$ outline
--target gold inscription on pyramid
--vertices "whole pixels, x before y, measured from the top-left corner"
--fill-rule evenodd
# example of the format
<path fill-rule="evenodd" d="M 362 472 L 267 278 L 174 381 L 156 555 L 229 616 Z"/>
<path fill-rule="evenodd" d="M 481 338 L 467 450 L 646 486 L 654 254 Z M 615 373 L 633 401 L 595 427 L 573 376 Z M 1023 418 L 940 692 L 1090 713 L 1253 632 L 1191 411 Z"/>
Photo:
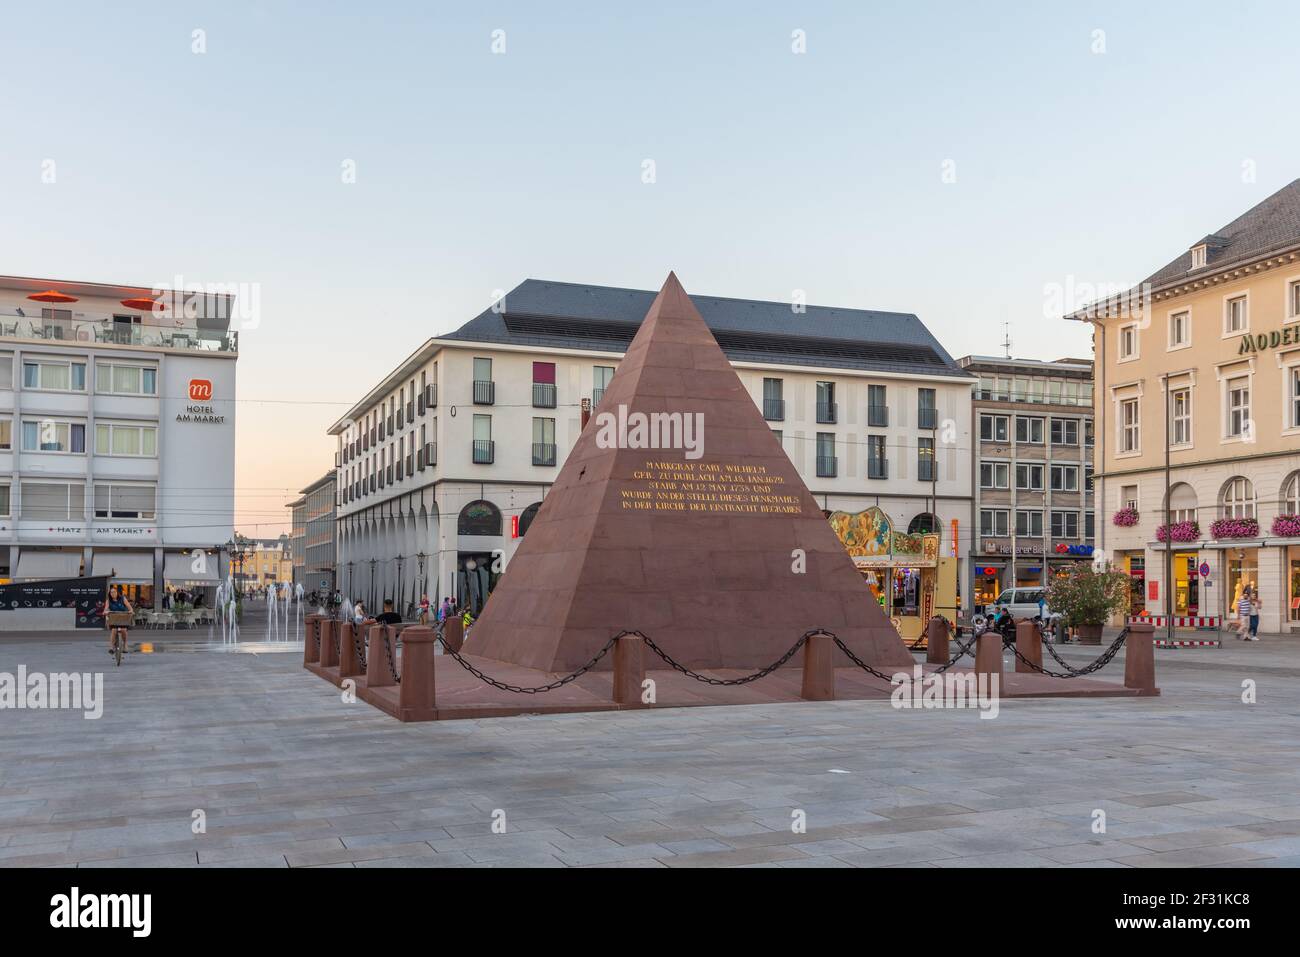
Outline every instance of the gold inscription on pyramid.
<path fill-rule="evenodd" d="M 649 460 L 632 473 L 632 480 L 620 490 L 620 503 L 623 510 L 685 512 L 701 514 L 799 514 L 802 508 L 799 496 L 783 492 L 784 477 L 769 472 L 767 466 Z"/>

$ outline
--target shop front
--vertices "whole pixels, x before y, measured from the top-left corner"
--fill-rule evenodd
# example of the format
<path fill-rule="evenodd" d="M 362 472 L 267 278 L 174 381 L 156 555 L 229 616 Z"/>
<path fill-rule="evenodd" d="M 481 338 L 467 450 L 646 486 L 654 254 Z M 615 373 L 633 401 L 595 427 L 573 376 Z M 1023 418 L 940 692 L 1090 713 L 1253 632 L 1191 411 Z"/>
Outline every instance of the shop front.
<path fill-rule="evenodd" d="M 982 613 L 985 608 L 993 604 L 1003 589 L 1003 576 L 1007 568 L 1006 564 L 982 562 L 977 559 L 973 566 L 973 610 L 977 613 Z"/>
<path fill-rule="evenodd" d="M 957 615 L 956 559 L 939 557 L 939 536 L 933 533 L 911 534 L 896 532 L 886 513 L 873 507 L 857 513 L 832 512 L 829 521 L 881 608 L 904 640 L 913 641 L 921 636 L 930 617 L 938 613 L 955 622 Z"/>
<path fill-rule="evenodd" d="M 1130 609 L 1135 614 L 1146 608 L 1146 565 L 1145 552 L 1141 551 L 1119 553 L 1117 557 L 1117 567 L 1130 577 Z"/>
<path fill-rule="evenodd" d="M 1225 568 L 1226 576 L 1224 596 L 1227 607 L 1223 609 L 1223 616 L 1227 621 L 1239 622 L 1238 606 L 1244 590 L 1249 588 L 1253 591 L 1259 587 L 1259 549 L 1254 547 L 1227 549 L 1225 556 Z"/>

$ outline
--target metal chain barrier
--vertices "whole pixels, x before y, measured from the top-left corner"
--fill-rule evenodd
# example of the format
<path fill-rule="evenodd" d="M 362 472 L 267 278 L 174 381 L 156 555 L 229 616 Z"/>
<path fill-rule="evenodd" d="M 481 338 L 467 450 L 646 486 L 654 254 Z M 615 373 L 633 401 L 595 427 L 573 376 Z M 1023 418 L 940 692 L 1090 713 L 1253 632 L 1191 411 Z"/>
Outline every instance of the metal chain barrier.
<path fill-rule="evenodd" d="M 1111 662 L 1129 634 L 1129 630 L 1126 626 L 1102 655 L 1084 668 L 1077 670 L 1061 659 L 1052 646 L 1047 645 L 1049 652 L 1057 662 L 1067 669 L 1065 673 L 1048 670 L 1026 658 L 1016 647 L 1013 640 L 1004 635 L 1003 644 L 1015 655 L 1016 659 L 1035 671 L 1051 677 L 1065 679 L 1083 676 L 1099 671 Z"/>
<path fill-rule="evenodd" d="M 830 636 L 835 644 L 850 660 L 854 665 L 876 677 L 884 680 L 892 685 L 893 681 L 892 676 L 886 675 L 870 666 L 860 659 L 854 652 L 849 649 L 839 637 L 828 632 L 819 632 Z"/>
<path fill-rule="evenodd" d="M 972 634 L 971 638 L 963 645 L 959 644 L 957 652 L 952 656 L 948 662 L 936 669 L 932 674 L 939 674 L 946 671 L 955 665 L 965 656 L 970 653 L 971 648 L 976 644 L 980 636 L 976 634 Z"/>
<path fill-rule="evenodd" d="M 400 684 L 401 678 L 395 665 L 393 650 L 390 643 L 387 628 L 385 625 L 381 634 L 386 657 L 391 675 L 395 683 Z"/>
<path fill-rule="evenodd" d="M 521 694 L 536 694 L 551 691 L 570 683 L 585 674 L 601 660 L 613 647 L 618 638 L 637 633 L 629 632 L 622 632 L 612 637 L 585 665 L 572 673 L 543 686 L 527 687 L 512 685 L 491 677 L 475 667 L 459 653 L 451 649 L 443 639 L 440 632 L 436 636 L 442 644 L 444 654 L 450 656 L 478 679 L 500 690 Z"/>
<path fill-rule="evenodd" d="M 354 627 L 354 647 L 360 668 L 364 671 L 367 667 L 368 635 L 362 635 L 363 629 Z"/>

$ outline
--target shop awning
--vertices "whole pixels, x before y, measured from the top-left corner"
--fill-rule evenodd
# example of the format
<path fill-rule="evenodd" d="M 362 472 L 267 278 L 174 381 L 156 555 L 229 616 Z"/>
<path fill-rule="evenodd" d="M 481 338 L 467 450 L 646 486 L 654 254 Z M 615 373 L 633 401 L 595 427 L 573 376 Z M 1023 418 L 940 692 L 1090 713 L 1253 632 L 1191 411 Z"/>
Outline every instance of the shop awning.
<path fill-rule="evenodd" d="M 96 552 L 93 557 L 92 576 L 110 576 L 112 580 L 122 584 L 139 584 L 152 585 L 154 567 L 152 551 L 138 551 L 136 552 Z"/>
<path fill-rule="evenodd" d="M 219 555 L 209 554 L 201 564 L 196 561 L 197 557 L 187 553 L 170 552 L 165 555 L 164 568 L 164 580 L 172 585 L 216 586 L 220 583 L 219 572 Z"/>
<path fill-rule="evenodd" d="M 66 579 L 79 577 L 81 561 L 81 554 L 77 552 L 64 552 L 24 550 L 20 554 L 16 573 L 14 580 Z"/>

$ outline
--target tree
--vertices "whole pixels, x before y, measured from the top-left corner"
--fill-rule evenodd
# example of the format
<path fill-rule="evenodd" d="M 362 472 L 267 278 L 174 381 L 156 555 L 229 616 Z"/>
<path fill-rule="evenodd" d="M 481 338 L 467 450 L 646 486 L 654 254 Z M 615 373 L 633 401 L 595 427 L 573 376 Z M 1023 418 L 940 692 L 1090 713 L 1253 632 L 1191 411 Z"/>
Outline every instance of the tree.
<path fill-rule="evenodd" d="M 1111 570 L 1095 571 L 1089 567 L 1079 567 L 1051 581 L 1048 591 L 1047 602 L 1053 613 L 1060 613 L 1069 627 L 1103 626 L 1114 613 L 1128 610 L 1130 598 L 1130 578 L 1125 573 Z"/>

